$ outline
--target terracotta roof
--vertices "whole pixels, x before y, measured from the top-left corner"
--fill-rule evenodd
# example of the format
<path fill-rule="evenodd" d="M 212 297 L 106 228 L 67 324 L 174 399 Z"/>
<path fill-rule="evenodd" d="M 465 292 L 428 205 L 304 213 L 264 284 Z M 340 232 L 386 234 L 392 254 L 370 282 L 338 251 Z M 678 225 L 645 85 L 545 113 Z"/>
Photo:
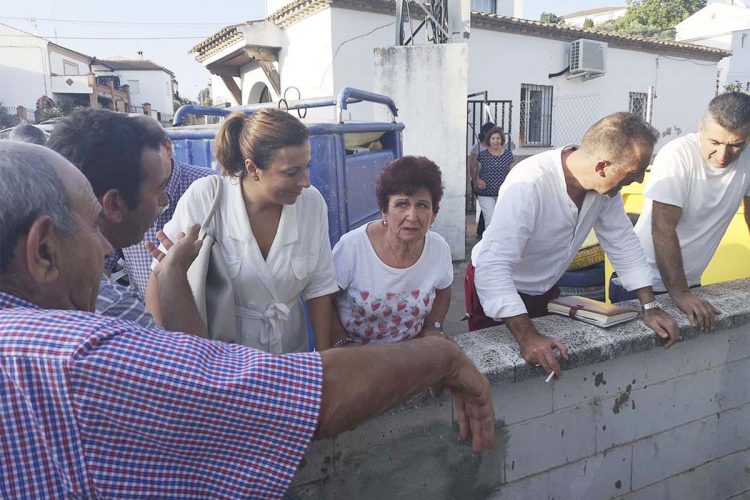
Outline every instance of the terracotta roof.
<path fill-rule="evenodd" d="M 237 25 L 232 25 L 224 28 L 218 32 L 204 40 L 190 49 L 187 53 L 199 53 L 196 58 L 199 62 L 205 59 L 212 54 L 217 52 L 229 45 L 243 39 L 244 35 L 237 29 Z M 254 21 L 248 21 L 249 24 Z"/>
<path fill-rule="evenodd" d="M 622 6 L 618 6 L 602 7 L 579 11 L 568 14 L 560 16 L 564 18 L 583 17 L 590 16 L 603 13 L 627 9 L 627 6 L 623 5 Z"/>
<path fill-rule="evenodd" d="M 471 20 L 471 28 L 485 29 L 566 41 L 571 41 L 582 38 L 606 42 L 611 47 L 649 52 L 678 57 L 697 59 L 717 62 L 726 57 L 731 55 L 731 51 L 724 50 L 682 42 L 664 41 L 632 35 L 626 35 L 562 25 L 549 24 L 540 22 L 497 15 L 473 12 Z"/>
<path fill-rule="evenodd" d="M 482 29 L 567 41 L 584 38 L 606 42 L 612 47 L 649 52 L 673 56 L 712 61 L 718 61 L 730 55 L 730 51 L 680 42 L 664 41 L 632 35 L 624 35 L 569 26 L 549 24 L 536 21 L 515 18 L 486 13 L 472 12 L 471 19 L 471 28 Z M 274 22 L 277 26 L 284 28 L 326 8 L 331 7 L 370 12 L 395 15 L 395 0 L 295 0 L 268 16 L 267 20 Z M 234 25 L 223 29 L 194 47 L 189 51 L 200 53 L 196 59 L 200 61 L 225 47 L 242 39 L 243 35 Z M 417 6 L 412 11 L 412 15 L 421 11 Z"/>
<path fill-rule="evenodd" d="M 149 60 L 144 60 L 138 59 L 134 60 L 122 59 L 106 60 L 98 59 L 94 59 L 93 64 L 99 64 L 104 65 L 114 70 L 119 70 L 124 71 L 128 70 L 139 71 L 163 71 L 167 73 L 171 76 L 174 76 L 174 73 L 166 68 L 159 65 Z"/>

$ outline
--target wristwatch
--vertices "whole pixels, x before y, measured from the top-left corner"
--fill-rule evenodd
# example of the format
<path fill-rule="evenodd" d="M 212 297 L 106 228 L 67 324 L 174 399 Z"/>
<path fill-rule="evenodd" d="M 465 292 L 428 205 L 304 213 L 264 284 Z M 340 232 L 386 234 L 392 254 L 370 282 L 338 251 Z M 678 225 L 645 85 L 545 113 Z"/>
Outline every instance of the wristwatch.
<path fill-rule="evenodd" d="M 660 305 L 659 304 L 655 299 L 654 301 L 641 305 L 641 312 L 645 314 L 648 311 L 654 309 L 661 309 Z"/>
<path fill-rule="evenodd" d="M 442 333 L 443 329 L 443 326 L 441 322 L 434 322 L 431 326 L 441 331 Z"/>

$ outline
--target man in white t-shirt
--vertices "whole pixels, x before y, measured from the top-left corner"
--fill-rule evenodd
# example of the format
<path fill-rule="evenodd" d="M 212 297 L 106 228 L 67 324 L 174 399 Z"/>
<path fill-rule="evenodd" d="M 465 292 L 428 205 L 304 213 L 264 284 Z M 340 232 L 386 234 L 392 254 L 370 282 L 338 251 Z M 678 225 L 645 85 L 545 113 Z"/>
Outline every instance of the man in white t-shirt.
<path fill-rule="evenodd" d="M 521 162 L 510 173 L 500 189 L 494 216 L 481 241 L 472 250 L 471 262 L 467 267 L 467 308 L 470 315 L 470 329 L 484 328 L 502 320 L 517 340 L 523 359 L 559 376 L 560 370 L 553 349 L 559 350 L 563 357 L 567 357 L 567 348 L 560 340 L 542 335 L 529 319 L 546 313 L 547 301 L 560 293 L 556 285 L 592 228 L 619 273 L 626 288 L 635 292 L 644 310 L 644 322 L 671 346 L 679 337 L 679 330 L 673 317 L 660 309 L 652 291 L 650 271 L 642 249 L 624 209 L 620 188 L 633 182 L 640 182 L 651 159 L 658 132 L 639 118 L 629 113 L 615 113 L 600 120 L 587 131 L 580 146 L 570 145 L 536 155 Z"/>
<path fill-rule="evenodd" d="M 740 204 L 744 200 L 746 222 L 750 225 L 750 152 L 746 148 L 750 134 L 750 95 L 737 92 L 720 94 L 711 101 L 697 133 L 690 134 L 676 139 L 664 146 L 656 157 L 644 193 L 645 201 L 642 214 L 635 227 L 652 270 L 653 286 L 656 292 L 669 292 L 676 304 L 688 317 L 692 325 L 705 330 L 713 327 L 714 316 L 720 313 L 709 302 L 693 294 L 689 288 L 700 285 L 701 276 L 711 259 Z"/>

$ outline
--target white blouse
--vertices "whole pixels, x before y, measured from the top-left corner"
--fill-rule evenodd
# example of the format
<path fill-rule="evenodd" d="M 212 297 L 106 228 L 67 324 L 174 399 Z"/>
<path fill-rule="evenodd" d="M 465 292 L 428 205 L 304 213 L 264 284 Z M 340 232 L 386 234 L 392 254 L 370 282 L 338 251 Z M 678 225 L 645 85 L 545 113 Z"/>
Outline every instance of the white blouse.
<path fill-rule="evenodd" d="M 217 232 L 222 239 L 221 244 L 226 262 L 233 279 L 237 327 L 236 342 L 272 353 L 304 352 L 309 350 L 306 329 L 300 297 L 305 301 L 339 291 L 334 273 L 331 249 L 328 234 L 327 206 L 320 192 L 314 187 L 306 188 L 293 205 L 284 205 L 276 235 L 266 259 L 262 255 L 252 231 L 242 196 L 240 179 L 222 176 L 222 195 L 214 221 L 221 225 Z M 212 177 L 197 179 L 179 200 L 173 218 L 163 228 L 164 233 L 173 241 L 179 232 L 186 232 L 190 226 L 203 221 L 209 209 L 213 196 Z"/>

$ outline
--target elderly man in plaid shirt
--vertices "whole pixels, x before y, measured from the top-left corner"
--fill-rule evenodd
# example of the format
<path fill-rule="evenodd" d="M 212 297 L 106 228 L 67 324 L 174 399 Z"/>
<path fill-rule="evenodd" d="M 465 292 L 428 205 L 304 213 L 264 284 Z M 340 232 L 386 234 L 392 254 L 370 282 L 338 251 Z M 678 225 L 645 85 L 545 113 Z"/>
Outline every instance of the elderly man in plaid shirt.
<path fill-rule="evenodd" d="M 452 341 L 435 336 L 392 345 L 357 347 L 275 356 L 245 347 L 157 329 L 145 329 L 132 322 L 93 313 L 99 288 L 100 266 L 114 250 L 102 231 L 106 216 L 86 177 L 63 157 L 41 146 L 0 141 L 0 451 L 0 498 L 107 498 L 111 497 L 206 498 L 226 497 L 278 498 L 284 495 L 311 438 L 338 434 L 429 386 L 449 389 L 455 398 L 461 438 L 471 437 L 475 452 L 494 445 L 495 420 L 488 382 Z M 156 268 L 169 314 L 177 314 L 190 298 L 185 272 L 200 248 L 197 225 L 173 247 Z"/>

